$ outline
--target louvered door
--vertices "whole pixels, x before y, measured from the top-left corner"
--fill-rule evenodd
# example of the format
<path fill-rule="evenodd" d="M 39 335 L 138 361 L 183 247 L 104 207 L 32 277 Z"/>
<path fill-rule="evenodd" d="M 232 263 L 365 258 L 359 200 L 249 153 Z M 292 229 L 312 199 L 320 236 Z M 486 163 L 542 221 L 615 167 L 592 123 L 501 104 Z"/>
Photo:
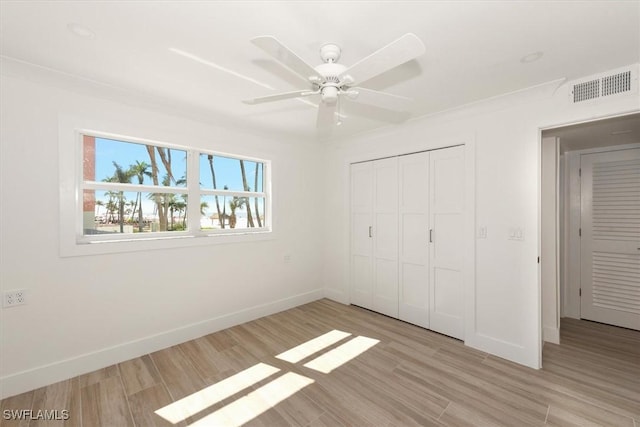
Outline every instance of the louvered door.
<path fill-rule="evenodd" d="M 640 330 L 640 148 L 582 155 L 581 160 L 582 177 L 581 266 L 581 318 Z"/>

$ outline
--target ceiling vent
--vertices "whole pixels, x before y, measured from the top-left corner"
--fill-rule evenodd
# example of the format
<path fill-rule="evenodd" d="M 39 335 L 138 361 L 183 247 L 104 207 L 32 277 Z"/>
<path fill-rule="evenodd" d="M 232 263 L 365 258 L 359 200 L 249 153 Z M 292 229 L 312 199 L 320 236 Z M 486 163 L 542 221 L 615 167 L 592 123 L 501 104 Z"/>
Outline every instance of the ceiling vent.
<path fill-rule="evenodd" d="M 570 89 L 569 96 L 572 103 L 578 103 L 590 100 L 617 95 L 625 95 L 638 93 L 638 64 L 614 70 L 604 73 L 580 79 L 575 81 L 570 84 Z"/>

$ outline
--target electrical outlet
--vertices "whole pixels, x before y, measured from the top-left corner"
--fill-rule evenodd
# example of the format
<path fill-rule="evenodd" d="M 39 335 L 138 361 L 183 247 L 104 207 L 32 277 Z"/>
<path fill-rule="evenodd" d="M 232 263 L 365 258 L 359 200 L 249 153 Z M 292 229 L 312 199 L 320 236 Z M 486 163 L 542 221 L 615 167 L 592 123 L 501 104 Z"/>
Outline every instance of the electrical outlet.
<path fill-rule="evenodd" d="M 19 305 L 23 305 L 27 303 L 27 294 L 26 289 L 19 289 L 15 290 L 7 291 L 3 293 L 3 307 L 7 308 Z"/>
<path fill-rule="evenodd" d="M 486 226 L 482 226 L 478 228 L 477 238 L 480 239 L 486 239 L 487 237 L 487 228 Z"/>
<path fill-rule="evenodd" d="M 286 263 L 290 263 L 291 261 L 291 256 L 287 254 L 288 255 L 284 255 L 284 262 Z"/>
<path fill-rule="evenodd" d="M 524 234 L 522 229 L 513 227 L 508 229 L 508 240 L 512 240 L 523 241 L 524 239 Z"/>

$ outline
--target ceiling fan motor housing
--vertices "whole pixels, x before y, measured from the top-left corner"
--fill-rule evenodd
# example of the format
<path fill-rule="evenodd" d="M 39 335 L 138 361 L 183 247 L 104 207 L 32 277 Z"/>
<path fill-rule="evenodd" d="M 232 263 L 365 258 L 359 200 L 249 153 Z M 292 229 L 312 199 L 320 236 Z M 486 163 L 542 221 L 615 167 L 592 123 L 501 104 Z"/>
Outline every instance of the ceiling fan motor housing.
<path fill-rule="evenodd" d="M 330 104 L 335 103 L 339 94 L 343 88 L 344 82 L 341 81 L 339 76 L 348 68 L 346 66 L 332 62 L 326 62 L 315 67 L 316 72 L 323 78 L 318 84 L 321 94 L 323 102 Z"/>

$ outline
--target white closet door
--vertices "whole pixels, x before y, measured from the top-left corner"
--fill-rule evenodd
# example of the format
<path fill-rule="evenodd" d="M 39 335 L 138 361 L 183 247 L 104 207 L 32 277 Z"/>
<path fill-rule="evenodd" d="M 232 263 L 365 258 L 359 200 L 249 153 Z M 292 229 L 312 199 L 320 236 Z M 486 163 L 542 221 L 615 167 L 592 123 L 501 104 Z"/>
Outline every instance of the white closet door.
<path fill-rule="evenodd" d="M 374 183 L 373 228 L 373 257 L 374 269 L 373 310 L 394 317 L 398 318 L 398 157 L 376 160 L 373 165 Z"/>
<path fill-rule="evenodd" d="M 610 152 L 581 155 L 582 180 L 581 257 L 581 318 L 640 330 L 640 149 L 631 149 Z"/>
<path fill-rule="evenodd" d="M 464 189 L 464 146 L 459 146 L 430 152 L 430 226 L 432 230 L 430 250 L 430 329 L 460 339 L 464 339 L 463 318 L 463 265 L 464 243 L 463 239 Z"/>
<path fill-rule="evenodd" d="M 373 162 L 367 162 L 351 165 L 351 296 L 351 303 L 373 310 L 373 240 L 370 236 L 373 223 L 372 211 L 373 207 Z"/>
<path fill-rule="evenodd" d="M 429 240 L 428 236 L 429 224 L 429 153 L 425 152 L 399 157 L 399 229 L 400 236 L 399 259 L 399 319 L 427 328 L 429 327 Z"/>

